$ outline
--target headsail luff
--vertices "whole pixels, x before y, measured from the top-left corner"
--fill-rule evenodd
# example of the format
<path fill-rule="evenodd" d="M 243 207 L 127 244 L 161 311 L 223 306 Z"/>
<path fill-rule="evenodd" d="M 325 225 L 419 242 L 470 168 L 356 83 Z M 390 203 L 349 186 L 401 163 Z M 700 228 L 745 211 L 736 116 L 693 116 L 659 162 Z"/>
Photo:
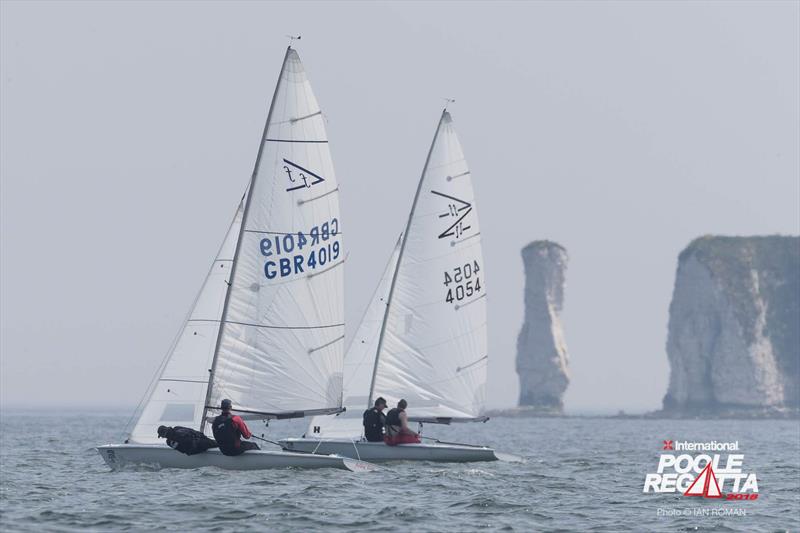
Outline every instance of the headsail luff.
<path fill-rule="evenodd" d="M 444 110 L 438 125 L 417 190 L 400 250 L 378 348 L 370 400 L 379 395 L 392 402 L 405 397 L 409 402 L 409 418 L 432 421 L 450 421 L 479 419 L 484 407 L 487 372 L 486 290 L 479 224 L 470 173 L 449 112 Z"/>
<path fill-rule="evenodd" d="M 402 233 L 396 243 L 392 253 L 365 313 L 362 319 L 345 356 L 344 369 L 344 405 L 353 410 L 370 406 L 369 391 L 373 378 L 381 328 L 385 319 L 391 285 L 398 260 L 402 239 Z"/>
<path fill-rule="evenodd" d="M 180 425 L 190 427 L 200 427 L 209 380 L 209 369 L 212 363 L 229 278 L 243 213 L 243 198 L 230 225 L 222 244 L 188 316 L 165 362 L 160 374 L 150 390 L 140 416 L 129 437 L 129 442 L 145 444 L 159 442 L 156 432 L 158 425 Z"/>
<path fill-rule="evenodd" d="M 279 416 L 341 411 L 344 326 L 342 265 L 345 257 L 338 200 L 338 185 L 335 177 L 322 115 L 296 51 L 290 47 L 287 51 L 270 109 L 246 204 L 214 362 L 206 406 L 216 406 L 224 398 L 231 398 L 235 407 L 245 412 Z"/>

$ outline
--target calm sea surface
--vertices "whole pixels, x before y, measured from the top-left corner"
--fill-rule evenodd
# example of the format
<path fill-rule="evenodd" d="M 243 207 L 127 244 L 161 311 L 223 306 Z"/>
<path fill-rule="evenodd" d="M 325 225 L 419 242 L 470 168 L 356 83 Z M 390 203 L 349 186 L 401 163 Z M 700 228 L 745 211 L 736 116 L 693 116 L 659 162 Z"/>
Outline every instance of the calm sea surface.
<path fill-rule="evenodd" d="M 526 457 L 523 464 L 498 462 L 464 464 L 398 463 L 378 472 L 357 474 L 331 470 L 286 470 L 235 472 L 214 469 L 111 472 L 92 446 L 119 441 L 128 416 L 119 414 L 20 414 L 5 412 L 0 417 L 0 529 L 5 531 L 144 530 L 162 527 L 174 530 L 377 531 L 571 530 L 584 531 L 800 531 L 800 424 L 796 421 L 698 421 L 582 418 L 536 419 L 495 418 L 490 423 L 436 428 L 426 425 L 424 435 L 489 445 Z M 757 472 L 760 493 L 757 501 L 729 502 L 671 494 L 642 494 L 645 473 L 655 472 L 663 439 L 699 441 L 738 441 L 744 458 L 744 472 Z M 305 425 L 295 421 L 273 425 L 265 432 L 268 438 L 301 434 Z"/>

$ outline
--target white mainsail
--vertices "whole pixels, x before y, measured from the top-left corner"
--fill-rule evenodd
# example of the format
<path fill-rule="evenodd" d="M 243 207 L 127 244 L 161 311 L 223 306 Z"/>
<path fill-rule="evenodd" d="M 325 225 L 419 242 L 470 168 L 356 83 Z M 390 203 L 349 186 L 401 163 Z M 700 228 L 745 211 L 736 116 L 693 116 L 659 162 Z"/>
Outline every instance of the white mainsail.
<path fill-rule="evenodd" d="M 159 442 L 156 432 L 159 425 L 179 425 L 187 427 L 199 427 L 204 409 L 204 402 L 207 394 L 209 374 L 217 341 L 228 281 L 243 214 L 243 199 L 238 208 L 222 244 L 188 316 L 163 366 L 160 376 L 152 386 L 140 416 L 129 437 L 129 442 L 144 444 Z"/>
<path fill-rule="evenodd" d="M 488 357 L 487 336 L 486 289 L 479 223 L 471 176 L 450 115 L 445 109 L 442 114 L 416 194 L 402 244 L 378 349 L 376 368 L 369 401 L 380 395 L 392 403 L 404 397 L 409 402 L 408 415 L 413 420 L 469 420 L 479 418 L 484 408 Z"/>
<path fill-rule="evenodd" d="M 379 396 L 386 398 L 392 407 L 402 397 L 409 402 L 408 414 L 411 420 L 441 422 L 483 420 L 488 365 L 486 291 L 480 232 L 471 175 L 449 113 L 445 110 L 442 114 L 418 187 L 407 225 L 346 357 L 345 368 L 345 403 L 349 413 L 335 417 L 314 417 L 309 426 L 309 436 L 357 438 L 361 433 L 361 412 Z"/>
<path fill-rule="evenodd" d="M 288 48 L 271 106 L 244 213 L 212 374 L 206 408 L 211 415 L 224 397 L 231 399 L 235 410 L 246 416 L 259 417 L 272 416 L 287 417 L 341 410 L 344 326 L 343 275 L 344 254 L 337 182 L 330 154 L 323 116 L 296 50 Z"/>
<path fill-rule="evenodd" d="M 289 417 L 341 411 L 344 325 L 343 292 L 343 270 L 344 254 L 337 186 L 322 114 L 296 50 L 288 47 L 265 126 L 252 179 L 222 247 L 182 331 L 161 372 L 129 440 L 135 443 L 157 443 L 156 429 L 160 424 L 203 427 L 206 419 L 214 414 L 222 398 L 232 399 L 235 411 L 249 418 Z"/>

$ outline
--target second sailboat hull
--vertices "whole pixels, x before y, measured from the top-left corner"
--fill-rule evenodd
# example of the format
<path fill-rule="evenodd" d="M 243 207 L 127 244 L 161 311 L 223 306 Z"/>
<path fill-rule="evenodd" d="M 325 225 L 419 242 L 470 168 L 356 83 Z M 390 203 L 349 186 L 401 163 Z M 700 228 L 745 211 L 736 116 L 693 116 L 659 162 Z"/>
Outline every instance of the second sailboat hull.
<path fill-rule="evenodd" d="M 287 452 L 302 452 L 310 454 L 334 454 L 364 461 L 375 462 L 398 461 L 466 462 L 493 461 L 500 459 L 492 448 L 480 446 L 449 444 L 406 444 L 391 446 L 378 442 L 355 441 L 342 439 L 326 439 L 288 438 L 279 442 Z"/>
<path fill-rule="evenodd" d="M 284 468 L 331 468 L 355 471 L 368 471 L 376 469 L 375 465 L 341 456 L 260 450 L 248 451 L 238 456 L 226 456 L 216 449 L 190 456 L 176 451 L 164 445 L 119 444 L 99 446 L 97 450 L 109 466 L 113 469 L 135 468 L 140 467 L 157 469 L 168 468 L 192 469 L 211 466 L 229 470 L 254 470 Z"/>

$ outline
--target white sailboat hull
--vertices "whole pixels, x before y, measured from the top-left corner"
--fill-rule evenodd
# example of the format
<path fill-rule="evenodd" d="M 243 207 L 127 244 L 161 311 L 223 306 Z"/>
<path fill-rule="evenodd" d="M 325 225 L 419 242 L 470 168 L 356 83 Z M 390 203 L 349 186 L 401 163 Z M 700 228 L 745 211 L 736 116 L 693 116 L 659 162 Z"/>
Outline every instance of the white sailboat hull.
<path fill-rule="evenodd" d="M 500 459 L 492 448 L 480 446 L 448 444 L 405 444 L 390 446 L 380 442 L 355 441 L 344 439 L 328 439 L 289 438 L 278 441 L 286 452 L 301 452 L 309 454 L 333 454 L 369 462 L 404 461 L 463 462 L 494 461 Z"/>
<path fill-rule="evenodd" d="M 128 467 L 171 468 L 193 469 L 211 466 L 229 470 L 253 470 L 291 468 L 334 468 L 359 472 L 375 470 L 375 465 L 345 457 L 332 455 L 297 453 L 282 451 L 252 450 L 237 456 L 226 456 L 216 449 L 190 456 L 176 451 L 164 445 L 112 444 L 100 446 L 96 448 L 107 464 L 114 470 Z"/>

